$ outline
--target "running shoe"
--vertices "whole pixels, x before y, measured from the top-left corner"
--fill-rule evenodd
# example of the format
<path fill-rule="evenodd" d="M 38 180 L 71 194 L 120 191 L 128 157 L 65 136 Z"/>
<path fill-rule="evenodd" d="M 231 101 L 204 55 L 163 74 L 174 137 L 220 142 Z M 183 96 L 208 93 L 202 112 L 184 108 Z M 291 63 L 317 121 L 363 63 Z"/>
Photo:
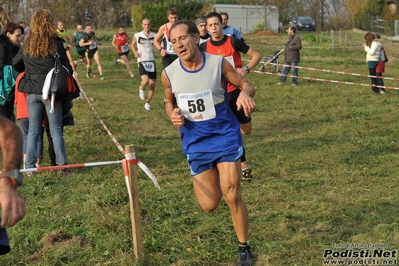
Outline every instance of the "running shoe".
<path fill-rule="evenodd" d="M 116 61 L 113 63 L 118 64 L 118 58 L 114 60 Z"/>
<path fill-rule="evenodd" d="M 151 109 L 151 107 L 149 103 L 147 102 L 144 106 L 145 110 L 150 111 Z"/>
<path fill-rule="evenodd" d="M 251 266 L 252 264 L 252 258 L 249 246 L 244 247 L 240 247 L 239 245 L 238 252 L 238 256 L 239 258 L 236 264 L 236 266 Z"/>
<path fill-rule="evenodd" d="M 86 78 L 90 79 L 90 77 L 91 77 L 89 72 L 86 72 Z"/>
<path fill-rule="evenodd" d="M 251 183 L 252 179 L 252 173 L 251 169 L 247 168 L 248 169 L 242 170 L 242 176 L 241 181 L 245 181 L 246 182 Z"/>
<path fill-rule="evenodd" d="M 93 78 L 97 76 L 92 72 L 91 73 L 91 77 L 93 77 Z"/>
<path fill-rule="evenodd" d="M 105 80 L 105 77 L 102 75 L 100 76 L 101 80 Z"/>

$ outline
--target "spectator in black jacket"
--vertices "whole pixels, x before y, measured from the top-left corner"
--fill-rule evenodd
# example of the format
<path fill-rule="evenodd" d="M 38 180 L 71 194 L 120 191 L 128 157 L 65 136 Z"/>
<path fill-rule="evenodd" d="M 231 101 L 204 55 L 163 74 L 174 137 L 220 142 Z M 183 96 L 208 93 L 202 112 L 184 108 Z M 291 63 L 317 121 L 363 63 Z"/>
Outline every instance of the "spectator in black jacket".
<path fill-rule="evenodd" d="M 296 33 L 296 27 L 290 26 L 287 31 L 289 38 L 285 48 L 285 57 L 284 59 L 285 65 L 282 70 L 280 81 L 277 85 L 281 85 L 285 83 L 288 74 L 291 68 L 293 69 L 292 83 L 293 87 L 298 85 L 298 65 L 300 61 L 300 51 L 302 48 L 302 44 L 301 39 Z"/>
<path fill-rule="evenodd" d="M 40 9 L 34 13 L 31 23 L 30 31 L 24 43 L 23 49 L 21 49 L 13 61 L 14 68 L 19 72 L 26 71 L 19 85 L 18 90 L 28 94 L 27 98 L 29 117 L 29 127 L 27 145 L 27 152 L 25 164 L 25 168 L 35 168 L 36 158 L 36 144 L 42 129 L 42 122 L 43 110 L 46 113 L 48 120 L 55 153 L 57 165 L 68 165 L 62 128 L 63 110 L 61 101 L 55 98 L 55 108 L 54 112 L 50 112 L 51 108 L 51 101 L 44 100 L 42 96 L 42 90 L 46 76 L 50 70 L 54 67 L 55 57 L 57 52 L 63 65 L 72 73 L 72 68 L 67 57 L 66 52 L 61 39 L 57 37 L 54 22 L 49 10 Z M 69 169 L 65 168 L 62 173 L 70 173 Z M 29 171 L 26 175 L 30 176 L 34 173 Z"/>
<path fill-rule="evenodd" d="M 5 25 L 3 32 L 0 36 L 0 79 L 4 78 L 6 72 L 6 76 L 13 75 L 15 80 L 17 72 L 13 74 L 12 67 L 12 61 L 18 52 L 20 48 L 20 38 L 23 32 L 23 28 L 15 23 L 10 22 Z M 0 115 L 4 116 L 10 120 L 14 120 L 14 114 L 13 116 L 15 94 L 14 87 L 9 78 L 4 81 L 5 82 L 1 81 L 4 86 L 0 88 L 1 92 L 0 93 L 3 97 L 0 101 Z M 7 80 L 10 80 L 10 82 L 7 82 Z M 8 86 L 4 85 L 8 84 Z"/>

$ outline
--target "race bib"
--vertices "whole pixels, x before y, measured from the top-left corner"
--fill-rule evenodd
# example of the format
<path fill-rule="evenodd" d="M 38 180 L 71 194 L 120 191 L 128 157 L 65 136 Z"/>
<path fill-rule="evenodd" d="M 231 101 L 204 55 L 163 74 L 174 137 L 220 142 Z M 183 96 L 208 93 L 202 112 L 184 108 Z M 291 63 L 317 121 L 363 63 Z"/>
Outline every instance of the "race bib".
<path fill-rule="evenodd" d="M 203 92 L 197 93 L 179 93 L 177 99 L 178 105 L 181 109 L 181 112 L 184 116 L 188 120 L 196 122 L 208 120 L 216 117 L 216 113 L 214 105 L 213 98 L 211 90 L 208 90 Z"/>
<path fill-rule="evenodd" d="M 235 67 L 233 56 L 226 56 L 228 57 L 224 57 L 233 67 L 234 69 Z"/>
<path fill-rule="evenodd" d="M 175 54 L 173 47 L 171 42 L 167 42 L 166 45 L 166 50 L 167 54 Z"/>
<path fill-rule="evenodd" d="M 94 41 L 90 44 L 89 49 L 93 49 L 97 48 L 97 46 L 96 41 Z"/>
<path fill-rule="evenodd" d="M 141 62 L 141 63 L 146 71 L 149 72 L 153 72 L 155 71 L 155 67 L 154 62 L 150 61 L 146 62 Z"/>
<path fill-rule="evenodd" d="M 121 52 L 123 53 L 128 52 L 128 46 L 126 45 L 122 45 L 121 48 Z"/>

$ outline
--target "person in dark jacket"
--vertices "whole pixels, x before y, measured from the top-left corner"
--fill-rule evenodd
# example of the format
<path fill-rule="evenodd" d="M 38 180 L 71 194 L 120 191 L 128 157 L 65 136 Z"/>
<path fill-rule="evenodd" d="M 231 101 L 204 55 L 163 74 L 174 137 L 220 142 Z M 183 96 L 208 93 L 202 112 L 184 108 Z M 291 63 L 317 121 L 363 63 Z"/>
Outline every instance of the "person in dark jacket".
<path fill-rule="evenodd" d="M 302 44 L 301 39 L 296 33 L 296 28 L 294 27 L 289 27 L 287 31 L 288 33 L 289 38 L 285 48 L 285 65 L 282 70 L 280 81 L 277 85 L 281 85 L 285 83 L 287 76 L 290 71 L 291 68 L 293 68 L 293 72 L 292 83 L 293 87 L 298 85 L 298 69 L 297 67 L 300 61 L 300 51 L 302 47 Z"/>
<path fill-rule="evenodd" d="M 4 79 L 4 74 L 5 68 L 9 68 L 5 70 L 10 74 L 12 74 L 12 61 L 18 52 L 20 48 L 20 38 L 23 32 L 23 28 L 15 23 L 9 22 L 4 26 L 3 32 L 0 36 L 0 79 Z M 5 97 L 4 101 L 0 102 L 0 115 L 4 116 L 10 120 L 14 120 L 14 100 L 15 94 L 14 87 L 10 83 L 11 89 Z M 16 77 L 15 75 L 14 81 Z"/>
<path fill-rule="evenodd" d="M 55 98 L 55 111 L 50 113 L 51 107 L 51 101 L 44 100 L 42 96 L 42 90 L 46 76 L 50 70 L 54 67 L 55 59 L 55 55 L 58 53 L 60 60 L 70 73 L 72 73 L 72 68 L 67 57 L 66 52 L 61 39 L 57 37 L 55 29 L 54 22 L 49 10 L 44 9 L 40 9 L 33 14 L 30 30 L 23 47 L 14 59 L 13 62 L 14 69 L 20 72 L 25 71 L 25 76 L 21 79 L 18 90 L 28 94 L 27 98 L 29 117 L 29 127 L 27 145 L 27 154 L 25 164 L 25 168 L 35 168 L 36 158 L 36 144 L 41 132 L 43 111 L 45 110 L 48 120 L 52 139 L 56 156 L 56 161 L 57 165 L 68 165 L 62 128 L 63 110 L 61 101 Z M 26 175 L 30 176 L 34 173 L 29 171 Z M 65 168 L 65 172 L 70 173 L 69 169 Z"/>

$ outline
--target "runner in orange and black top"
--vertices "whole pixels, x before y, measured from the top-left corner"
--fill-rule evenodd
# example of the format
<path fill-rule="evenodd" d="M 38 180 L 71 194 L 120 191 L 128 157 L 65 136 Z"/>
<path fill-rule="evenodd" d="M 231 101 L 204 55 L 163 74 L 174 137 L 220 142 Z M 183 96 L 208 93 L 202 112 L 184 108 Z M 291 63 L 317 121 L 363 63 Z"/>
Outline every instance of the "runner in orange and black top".
<path fill-rule="evenodd" d="M 203 43 L 199 46 L 201 51 L 222 56 L 233 66 L 240 75 L 244 76 L 261 61 L 262 55 L 254 49 L 246 44 L 243 39 L 238 39 L 232 36 L 224 35 L 222 29 L 222 18 L 220 14 L 216 12 L 211 12 L 206 17 L 207 28 L 211 35 L 211 39 Z M 239 121 L 240 123 L 241 133 L 244 135 L 250 134 L 252 130 L 252 124 L 251 117 L 247 117 L 244 113 L 243 110 L 237 111 L 236 101 L 240 91 L 239 89 L 231 84 L 228 84 L 228 97 L 231 109 Z M 241 166 L 243 175 L 242 180 L 251 182 L 252 178 L 252 174 L 247 162 L 244 148 L 244 153 L 241 159 Z M 240 52 L 241 52 L 247 55 L 251 58 L 249 63 L 244 67 L 242 63 Z"/>
<path fill-rule="evenodd" d="M 95 77 L 91 70 L 92 61 L 93 59 L 96 61 L 101 80 L 105 80 L 105 76 L 104 78 L 102 70 L 102 65 L 101 63 L 97 45 L 102 45 L 102 43 L 96 39 L 96 37 L 91 25 L 86 25 L 84 34 L 82 39 L 80 40 L 79 45 L 81 46 L 85 46 L 86 50 L 85 54 L 87 59 L 87 64 L 86 66 L 87 70 L 86 77 L 88 78 Z"/>
<path fill-rule="evenodd" d="M 69 49 L 68 42 L 68 38 L 66 34 L 66 29 L 64 29 L 64 27 L 63 22 L 59 21 L 58 20 L 57 27 L 56 32 L 57 32 L 59 39 L 60 37 L 63 41 L 64 47 L 66 49 L 66 53 L 69 61 L 71 65 L 73 70 L 73 74 L 76 74 L 76 66 L 73 60 L 71 53 Z"/>
<path fill-rule="evenodd" d="M 154 44 L 155 48 L 159 51 L 162 57 L 162 63 L 164 68 L 165 68 L 173 62 L 177 57 L 177 56 L 173 49 L 172 44 L 170 41 L 169 34 L 170 29 L 173 24 L 177 21 L 179 16 L 178 12 L 176 8 L 173 7 L 167 10 L 167 17 L 169 21 L 169 22 L 161 26 L 158 31 L 154 39 Z M 161 38 L 162 40 L 162 45 L 160 42 Z"/>
<path fill-rule="evenodd" d="M 128 58 L 129 50 L 128 43 L 129 45 L 129 38 L 123 27 L 121 26 L 118 31 L 113 37 L 112 44 L 115 49 L 116 49 L 120 59 L 118 57 L 115 61 L 115 64 L 120 63 L 121 63 L 127 66 L 126 67 L 129 73 L 131 78 L 134 78 L 134 75 L 131 69 L 130 63 Z"/>

